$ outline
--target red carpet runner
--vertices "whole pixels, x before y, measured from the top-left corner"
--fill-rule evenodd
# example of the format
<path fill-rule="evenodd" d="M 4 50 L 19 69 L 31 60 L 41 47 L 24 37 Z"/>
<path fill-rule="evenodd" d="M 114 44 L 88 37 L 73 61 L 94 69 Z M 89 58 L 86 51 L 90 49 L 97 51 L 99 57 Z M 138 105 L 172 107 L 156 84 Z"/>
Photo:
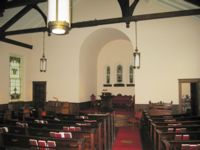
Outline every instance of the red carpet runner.
<path fill-rule="evenodd" d="M 115 142 L 114 142 L 112 150 L 142 150 L 141 140 L 140 137 L 139 129 L 133 129 L 133 127 L 120 127 L 118 132 L 117 135 Z"/>

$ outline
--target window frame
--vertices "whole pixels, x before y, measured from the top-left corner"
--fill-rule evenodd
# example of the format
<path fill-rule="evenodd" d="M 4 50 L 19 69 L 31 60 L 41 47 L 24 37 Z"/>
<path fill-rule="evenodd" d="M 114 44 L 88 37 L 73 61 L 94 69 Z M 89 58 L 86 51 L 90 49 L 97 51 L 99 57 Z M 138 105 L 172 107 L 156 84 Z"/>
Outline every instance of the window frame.
<path fill-rule="evenodd" d="M 119 83 L 123 83 L 123 67 L 120 63 L 118 66 L 117 64 L 116 73 L 116 82 Z"/>
<path fill-rule="evenodd" d="M 22 64 L 23 60 L 22 57 L 14 55 L 10 55 L 9 60 L 9 93 L 10 99 L 11 101 L 20 100 L 22 97 Z M 17 72 L 18 71 L 17 75 L 15 77 L 14 69 L 16 69 L 15 71 Z M 12 64 L 14 63 L 15 60 L 16 62 L 16 64 Z M 14 87 L 15 85 L 15 89 Z"/>

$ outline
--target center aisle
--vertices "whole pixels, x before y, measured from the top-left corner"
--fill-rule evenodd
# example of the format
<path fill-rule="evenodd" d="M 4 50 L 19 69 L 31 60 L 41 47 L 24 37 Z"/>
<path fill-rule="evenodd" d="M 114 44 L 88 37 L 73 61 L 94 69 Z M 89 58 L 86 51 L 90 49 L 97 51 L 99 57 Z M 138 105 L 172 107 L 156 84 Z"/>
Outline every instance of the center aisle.
<path fill-rule="evenodd" d="M 139 129 L 131 127 L 120 127 L 117 133 L 116 139 L 113 145 L 112 150 L 142 150 L 142 143 L 141 141 Z"/>

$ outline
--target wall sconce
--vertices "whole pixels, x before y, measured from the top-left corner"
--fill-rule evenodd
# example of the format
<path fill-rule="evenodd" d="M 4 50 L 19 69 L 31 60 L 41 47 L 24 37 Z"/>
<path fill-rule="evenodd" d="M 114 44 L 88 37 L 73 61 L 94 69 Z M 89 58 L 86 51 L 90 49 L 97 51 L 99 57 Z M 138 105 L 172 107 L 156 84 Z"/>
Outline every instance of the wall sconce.
<path fill-rule="evenodd" d="M 45 57 L 45 32 L 43 32 L 43 54 L 41 59 L 40 60 L 40 72 L 46 72 L 47 68 L 47 59 Z"/>
<path fill-rule="evenodd" d="M 68 33 L 69 30 L 71 26 L 71 0 L 48 0 L 48 26 L 50 30 L 53 34 L 64 34 Z"/>
<path fill-rule="evenodd" d="M 133 52 L 134 60 L 134 66 L 133 64 L 134 69 L 139 69 L 140 67 L 140 52 L 138 52 L 137 43 L 137 22 L 135 22 L 135 33 L 136 47 L 134 54 Z"/>

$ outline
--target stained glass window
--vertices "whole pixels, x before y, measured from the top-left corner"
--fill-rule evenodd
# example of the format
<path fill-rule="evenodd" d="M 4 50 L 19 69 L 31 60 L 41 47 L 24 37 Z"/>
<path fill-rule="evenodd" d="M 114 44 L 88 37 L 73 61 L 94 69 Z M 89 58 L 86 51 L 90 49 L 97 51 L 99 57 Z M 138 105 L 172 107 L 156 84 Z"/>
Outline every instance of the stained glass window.
<path fill-rule="evenodd" d="M 123 69 L 122 65 L 118 65 L 117 68 L 117 81 L 118 83 L 122 82 L 122 79 Z"/>
<path fill-rule="evenodd" d="M 15 57 L 11 56 L 10 59 L 10 95 L 12 100 L 16 99 L 20 99 L 21 93 L 21 71 L 20 73 L 21 65 L 21 58 L 17 57 Z"/>
<path fill-rule="evenodd" d="M 130 65 L 129 70 L 129 83 L 133 83 L 134 82 L 133 79 L 133 74 L 134 68 L 133 70 L 133 65 Z"/>
<path fill-rule="evenodd" d="M 110 84 L 110 67 L 108 65 L 106 68 L 106 83 L 109 84 Z"/>

